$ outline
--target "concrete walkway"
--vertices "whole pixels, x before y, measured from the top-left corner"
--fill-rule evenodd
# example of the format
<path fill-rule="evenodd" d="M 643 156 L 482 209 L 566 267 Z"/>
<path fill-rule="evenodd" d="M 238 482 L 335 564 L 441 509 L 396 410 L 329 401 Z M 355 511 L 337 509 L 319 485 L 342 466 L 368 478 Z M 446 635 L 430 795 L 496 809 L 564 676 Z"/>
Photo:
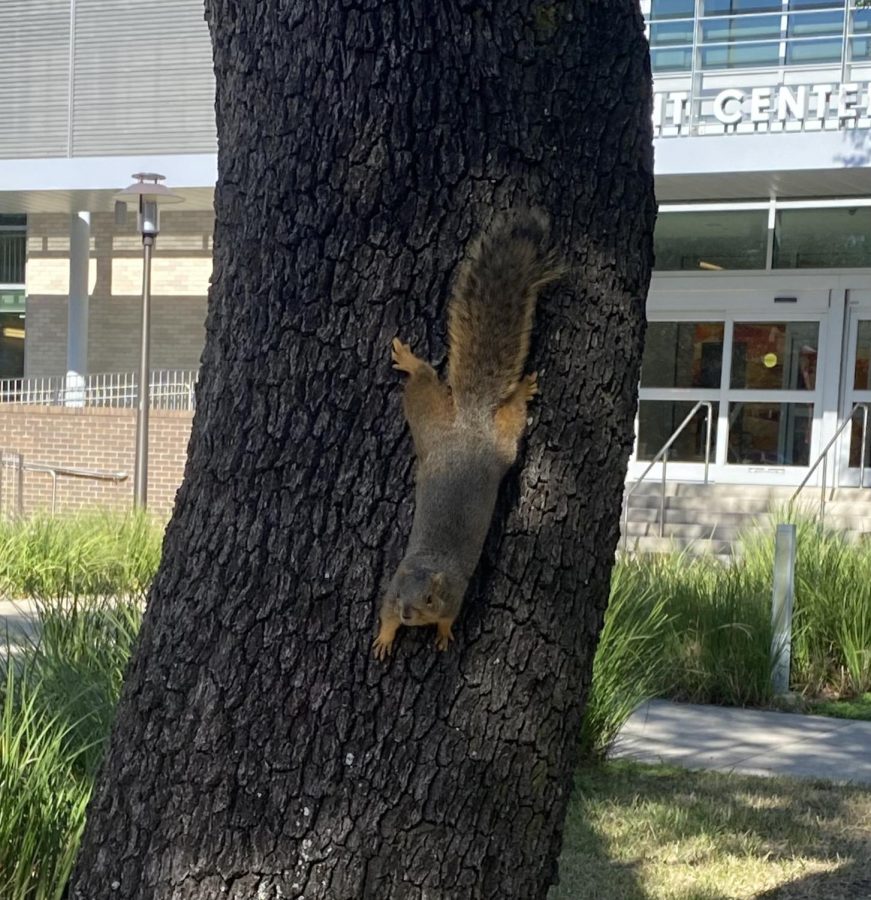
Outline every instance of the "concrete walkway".
<path fill-rule="evenodd" d="M 787 713 L 653 701 L 637 709 L 622 730 L 611 756 L 651 763 L 667 763 L 691 769 L 704 769 L 762 775 L 779 775 L 871 784 L 871 723 Z"/>
<path fill-rule="evenodd" d="M 0 599 L 0 652 L 5 652 L 7 639 L 14 653 L 16 645 L 35 637 L 35 626 L 36 608 L 34 604 L 28 601 L 13 601 Z"/>

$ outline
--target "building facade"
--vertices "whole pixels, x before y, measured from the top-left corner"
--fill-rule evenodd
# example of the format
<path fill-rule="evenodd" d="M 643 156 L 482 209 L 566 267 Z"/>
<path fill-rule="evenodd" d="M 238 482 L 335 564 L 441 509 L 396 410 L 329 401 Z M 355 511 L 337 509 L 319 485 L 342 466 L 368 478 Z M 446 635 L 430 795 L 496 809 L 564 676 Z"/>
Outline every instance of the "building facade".
<path fill-rule="evenodd" d="M 25 462 L 129 473 L 124 483 L 59 477 L 54 493 L 58 506 L 129 505 L 132 493 L 135 375 L 138 366 L 143 253 L 132 209 L 124 222 L 116 217 L 115 196 L 139 172 L 163 173 L 184 202 L 164 210 L 153 264 L 151 365 L 155 368 L 157 406 L 152 413 L 149 506 L 167 515 L 182 475 L 191 415 L 191 386 L 202 350 L 213 231 L 212 197 L 217 171 L 211 46 L 201 0 L 154 0 L 145 7 L 130 0 L 4 0 L 0 5 L 0 37 L 5 51 L 0 58 L 0 449 L 0 513 L 15 500 L 16 477 L 10 477 L 9 461 L 21 453 Z M 52 476 L 31 468 L 26 474 L 24 511 L 51 507 Z"/>
<path fill-rule="evenodd" d="M 858 410 L 833 447 L 828 477 L 843 485 L 858 484 L 863 443 L 862 411 L 871 398 L 871 12 L 850 0 L 641 0 L 650 38 L 655 94 L 656 178 L 660 212 L 656 235 L 657 264 L 648 304 L 650 323 L 642 376 L 636 447 L 629 474 L 636 478 L 697 403 L 696 413 L 669 450 L 668 478 L 693 481 L 708 476 L 721 483 L 797 485 L 845 419 Z M 134 0 L 8 0 L 0 5 L 0 33 L 9 50 L 0 62 L 0 399 L 22 399 L 11 380 L 66 379 L 134 372 L 139 338 L 140 245 L 132 215 L 119 225 L 114 212 L 115 194 L 139 171 L 161 172 L 185 202 L 165 213 L 154 262 L 155 306 L 152 361 L 156 369 L 194 370 L 200 357 L 211 256 L 212 194 L 217 171 L 210 42 L 200 0 L 153 0 L 145 18 Z M 75 288 L 75 273 L 87 270 L 87 292 Z"/>
<path fill-rule="evenodd" d="M 871 337 L 871 10 L 832 0 L 650 0 L 642 5 L 648 22 L 654 76 L 657 191 L 660 207 L 656 236 L 656 270 L 648 304 L 650 324 L 641 384 L 637 446 L 629 474 L 638 475 L 698 401 L 704 404 L 669 451 L 668 478 L 697 481 L 704 476 L 708 409 L 712 420 L 709 475 L 718 482 L 797 485 L 856 405 L 870 401 Z M 861 406 L 831 452 L 828 484 L 858 484 L 863 411 Z"/>

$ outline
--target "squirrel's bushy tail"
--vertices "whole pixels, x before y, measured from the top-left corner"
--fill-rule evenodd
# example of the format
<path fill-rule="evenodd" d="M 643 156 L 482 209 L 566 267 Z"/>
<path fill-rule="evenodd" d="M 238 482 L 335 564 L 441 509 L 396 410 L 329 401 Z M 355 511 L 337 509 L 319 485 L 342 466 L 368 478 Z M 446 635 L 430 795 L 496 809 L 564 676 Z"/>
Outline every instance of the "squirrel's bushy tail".
<path fill-rule="evenodd" d="M 537 295 L 542 286 L 559 277 L 561 270 L 554 253 L 548 248 L 549 220 L 543 212 L 536 210 L 517 210 L 497 216 L 490 228 L 474 241 L 459 270 L 449 307 L 449 361 L 447 378 L 459 409 L 493 408 L 507 398 L 521 377 L 527 357 Z"/>

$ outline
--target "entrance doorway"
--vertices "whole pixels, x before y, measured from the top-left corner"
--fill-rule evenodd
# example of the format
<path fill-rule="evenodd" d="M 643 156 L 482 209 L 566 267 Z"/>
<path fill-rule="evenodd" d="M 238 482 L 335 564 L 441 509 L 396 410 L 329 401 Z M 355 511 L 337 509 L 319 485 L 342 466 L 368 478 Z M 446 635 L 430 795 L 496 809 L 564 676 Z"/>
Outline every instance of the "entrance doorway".
<path fill-rule="evenodd" d="M 713 412 L 710 480 L 738 484 L 799 485 L 821 448 L 824 429 L 835 417 L 843 316 L 843 291 L 833 307 L 832 275 L 824 283 L 821 277 L 804 275 L 790 286 L 800 290 L 783 290 L 791 285 L 782 277 L 744 275 L 711 279 L 705 276 L 658 278 L 648 306 L 648 331 L 640 384 L 636 447 L 628 476 L 637 478 L 699 400 L 711 404 Z M 669 451 L 667 478 L 678 481 L 697 481 L 703 478 L 705 458 L 706 406 L 702 406 Z M 871 294 L 868 290 L 867 359 L 871 369 Z M 866 392 L 871 402 L 871 371 Z"/>

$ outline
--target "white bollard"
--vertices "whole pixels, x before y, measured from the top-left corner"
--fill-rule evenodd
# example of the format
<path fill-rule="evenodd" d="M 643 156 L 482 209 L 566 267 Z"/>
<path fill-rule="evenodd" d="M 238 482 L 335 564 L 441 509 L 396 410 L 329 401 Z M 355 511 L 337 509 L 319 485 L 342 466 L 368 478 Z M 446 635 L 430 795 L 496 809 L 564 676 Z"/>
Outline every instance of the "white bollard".
<path fill-rule="evenodd" d="M 796 545 L 796 526 L 792 524 L 778 524 L 776 530 L 773 581 L 772 612 L 772 685 L 775 696 L 789 693 L 792 621 L 794 598 L 794 580 Z"/>

